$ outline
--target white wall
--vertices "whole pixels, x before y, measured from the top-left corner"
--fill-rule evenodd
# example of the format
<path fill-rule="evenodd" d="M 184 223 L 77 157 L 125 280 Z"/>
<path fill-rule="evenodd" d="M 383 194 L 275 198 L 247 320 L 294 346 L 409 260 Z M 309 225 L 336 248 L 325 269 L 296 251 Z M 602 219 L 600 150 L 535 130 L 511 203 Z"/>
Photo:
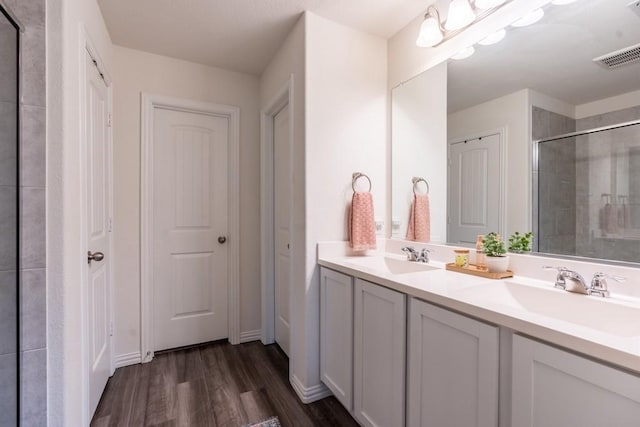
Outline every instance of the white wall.
<path fill-rule="evenodd" d="M 396 230 L 392 229 L 392 237 L 404 239 L 406 235 L 409 213 L 413 197 L 413 186 L 410 180 L 414 177 L 421 177 L 428 181 L 431 213 L 431 242 L 446 242 L 447 194 L 447 163 L 441 160 L 447 156 L 447 146 L 441 142 L 447 139 L 447 64 L 443 63 L 428 70 L 417 77 L 395 88 L 392 94 L 392 124 L 391 135 L 393 143 L 391 156 L 392 168 L 392 221 L 399 221 L 401 226 Z"/>
<path fill-rule="evenodd" d="M 531 229 L 531 181 L 530 143 L 531 139 L 530 120 L 529 91 L 524 89 L 517 92 L 459 111 L 448 116 L 447 125 L 448 141 L 454 141 L 461 140 L 487 132 L 491 132 L 502 128 L 506 131 L 504 144 L 505 150 L 506 217 L 505 229 L 508 234 L 518 231 L 523 232 Z"/>
<path fill-rule="evenodd" d="M 114 50 L 114 66 L 113 77 L 115 82 L 114 101 L 114 198 L 115 272 L 114 285 L 115 357 L 140 352 L 140 112 L 141 92 L 240 107 L 240 251 L 243 260 L 259 260 L 260 236 L 259 198 L 260 190 L 259 135 L 259 82 L 257 77 L 116 46 Z M 242 262 L 240 272 L 240 332 L 253 332 L 260 329 L 260 297 L 259 262 Z"/>
<path fill-rule="evenodd" d="M 47 168 L 47 282 L 48 412 L 49 426 L 73 426 L 88 425 L 88 420 L 82 418 L 82 407 L 88 407 L 82 385 L 86 369 L 83 365 L 81 340 L 82 332 L 82 311 L 81 301 L 82 269 L 86 255 L 83 248 L 80 214 L 82 207 L 81 193 L 82 189 L 81 168 L 84 163 L 81 147 L 80 126 L 81 121 L 80 90 L 84 82 L 80 79 L 80 70 L 84 68 L 82 52 L 80 27 L 84 27 L 109 71 L 113 70 L 111 41 L 96 1 L 92 0 L 49 0 L 47 4 Z"/>
<path fill-rule="evenodd" d="M 385 39 L 362 33 L 307 12 L 306 17 L 306 193 L 306 276 L 304 282 L 295 282 L 294 294 L 296 311 L 292 323 L 300 326 L 294 337 L 294 378 L 307 388 L 319 385 L 319 277 L 316 262 L 316 246 L 318 241 L 347 239 L 347 210 L 352 196 L 351 175 L 357 171 L 367 174 L 371 180 L 376 216 L 385 220 L 387 197 L 387 48 Z"/>
<path fill-rule="evenodd" d="M 588 103 L 576 106 L 576 112 L 575 119 L 581 119 L 587 117 L 624 109 L 640 105 L 640 90 L 639 90 Z"/>

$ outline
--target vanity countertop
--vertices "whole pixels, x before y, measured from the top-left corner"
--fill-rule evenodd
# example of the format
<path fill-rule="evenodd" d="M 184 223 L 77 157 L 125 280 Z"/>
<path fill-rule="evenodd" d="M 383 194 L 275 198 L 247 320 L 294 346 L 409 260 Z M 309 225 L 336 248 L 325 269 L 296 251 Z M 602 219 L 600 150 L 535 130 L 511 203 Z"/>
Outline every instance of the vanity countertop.
<path fill-rule="evenodd" d="M 443 262 L 433 261 L 426 266 L 417 266 L 398 254 L 378 253 L 367 256 L 353 256 L 319 251 L 318 265 L 387 287 L 403 293 L 444 307 L 586 355 L 640 373 L 640 299 L 612 294 L 611 298 L 575 294 L 554 288 L 552 282 L 533 279 L 516 275 L 513 279 L 493 280 L 445 270 Z"/>

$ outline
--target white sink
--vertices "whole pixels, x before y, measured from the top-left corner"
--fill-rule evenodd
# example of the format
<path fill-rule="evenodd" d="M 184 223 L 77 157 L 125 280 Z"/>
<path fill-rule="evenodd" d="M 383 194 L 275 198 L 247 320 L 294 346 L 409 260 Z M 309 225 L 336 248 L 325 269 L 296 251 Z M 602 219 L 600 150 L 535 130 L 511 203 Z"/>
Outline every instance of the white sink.
<path fill-rule="evenodd" d="M 622 337 L 640 337 L 640 307 L 624 304 L 594 296 L 589 296 L 567 292 L 552 287 L 546 288 L 528 285 L 506 280 L 502 281 L 473 286 L 459 291 L 460 296 L 492 306 L 503 306 L 583 326 L 606 333 Z"/>
<path fill-rule="evenodd" d="M 344 264 L 351 264 L 388 274 L 403 274 L 428 271 L 437 269 L 438 268 L 425 263 L 413 262 L 386 257 L 354 257 Z"/>

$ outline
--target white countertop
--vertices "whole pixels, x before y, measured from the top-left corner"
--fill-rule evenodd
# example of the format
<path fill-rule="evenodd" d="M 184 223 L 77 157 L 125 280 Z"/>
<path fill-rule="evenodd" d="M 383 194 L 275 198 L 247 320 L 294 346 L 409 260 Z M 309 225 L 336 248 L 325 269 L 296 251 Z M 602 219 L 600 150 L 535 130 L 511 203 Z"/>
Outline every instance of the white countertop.
<path fill-rule="evenodd" d="M 418 267 L 403 270 L 400 261 L 408 262 L 399 254 L 377 252 L 361 256 L 353 256 L 341 251 L 322 249 L 319 245 L 318 264 L 354 277 L 363 279 L 496 325 L 501 326 L 597 359 L 640 373 L 640 299 L 622 295 L 613 295 L 609 298 L 576 294 L 553 288 L 553 282 L 539 280 L 520 276 L 500 281 L 444 270 L 444 262 L 433 261 L 428 265 L 439 268 L 423 271 Z M 390 266 L 400 265 L 400 272 Z"/>

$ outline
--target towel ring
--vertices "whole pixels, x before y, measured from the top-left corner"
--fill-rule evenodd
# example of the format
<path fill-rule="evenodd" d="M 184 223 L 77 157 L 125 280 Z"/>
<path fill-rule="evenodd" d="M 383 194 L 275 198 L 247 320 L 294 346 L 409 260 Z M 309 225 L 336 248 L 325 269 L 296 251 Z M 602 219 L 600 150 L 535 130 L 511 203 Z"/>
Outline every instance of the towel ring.
<path fill-rule="evenodd" d="M 414 195 L 418 195 L 417 190 L 418 185 L 420 182 L 424 182 L 427 188 L 426 193 L 424 194 L 428 195 L 429 193 L 429 185 L 427 181 L 423 178 L 419 177 L 415 177 L 413 178 L 412 179 L 413 187 L 413 191 Z"/>
<path fill-rule="evenodd" d="M 368 191 L 370 192 L 371 191 L 372 185 L 370 178 L 365 174 L 358 172 L 356 172 L 352 174 L 352 188 L 355 193 L 356 191 L 355 187 L 356 181 L 360 178 L 364 178 L 368 181 L 369 187 Z"/>

